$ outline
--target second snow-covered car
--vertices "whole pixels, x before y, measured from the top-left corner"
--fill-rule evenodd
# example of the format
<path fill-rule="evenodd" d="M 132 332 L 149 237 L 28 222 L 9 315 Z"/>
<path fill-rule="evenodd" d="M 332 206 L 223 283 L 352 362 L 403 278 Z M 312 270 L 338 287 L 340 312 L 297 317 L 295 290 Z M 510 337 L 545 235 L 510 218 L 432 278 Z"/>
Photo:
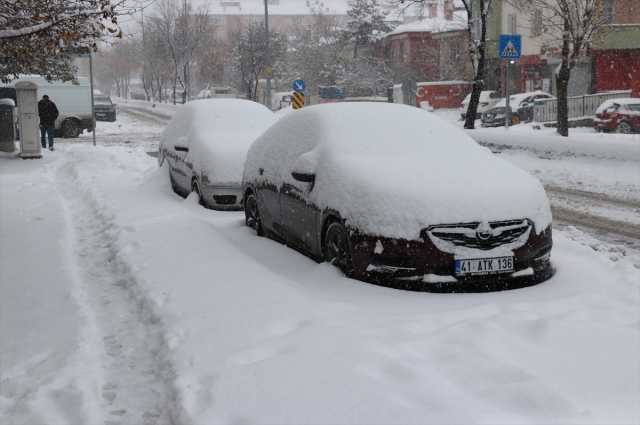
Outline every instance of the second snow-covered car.
<path fill-rule="evenodd" d="M 314 106 L 286 115 L 254 142 L 247 155 L 243 177 L 246 224 L 258 233 L 289 244 L 317 261 L 328 261 L 342 269 L 346 275 L 362 280 L 407 289 L 441 290 L 446 286 L 492 288 L 517 287 L 547 278 L 551 274 L 550 255 L 552 244 L 550 206 L 544 189 L 538 180 L 523 170 L 501 159 L 457 128 L 434 115 L 405 105 L 369 103 L 341 103 Z"/>
<path fill-rule="evenodd" d="M 597 108 L 595 117 L 593 121 L 594 129 L 602 131 L 614 131 L 618 133 L 628 134 L 636 132 L 640 132 L 640 99 L 636 98 L 621 98 L 608 100 L 604 102 Z"/>
<path fill-rule="evenodd" d="M 509 125 L 514 125 L 523 122 L 529 122 L 533 120 L 533 114 L 534 104 L 536 100 L 541 100 L 556 99 L 551 95 L 540 90 L 535 92 L 523 93 L 510 96 L 511 121 Z M 481 123 L 482 127 L 491 127 L 504 126 L 506 117 L 506 99 L 503 99 L 492 108 L 482 114 Z"/>
<path fill-rule="evenodd" d="M 494 91 L 482 91 L 480 95 L 479 102 L 476 115 L 476 119 L 479 119 L 484 112 L 490 109 L 496 105 L 503 98 L 498 92 Z M 467 111 L 471 97 L 471 93 L 465 97 L 460 107 L 462 120 L 465 120 Z"/>
<path fill-rule="evenodd" d="M 175 192 L 185 197 L 192 191 L 198 193 L 202 204 L 208 208 L 222 210 L 242 210 L 242 196 L 241 185 L 243 166 L 247 151 L 255 139 L 278 120 L 270 110 L 255 102 L 237 99 L 203 99 L 190 102 L 182 106 L 174 115 L 163 131 L 159 146 L 158 162 L 161 167 L 165 159 L 169 166 L 169 173 L 172 186 Z"/>

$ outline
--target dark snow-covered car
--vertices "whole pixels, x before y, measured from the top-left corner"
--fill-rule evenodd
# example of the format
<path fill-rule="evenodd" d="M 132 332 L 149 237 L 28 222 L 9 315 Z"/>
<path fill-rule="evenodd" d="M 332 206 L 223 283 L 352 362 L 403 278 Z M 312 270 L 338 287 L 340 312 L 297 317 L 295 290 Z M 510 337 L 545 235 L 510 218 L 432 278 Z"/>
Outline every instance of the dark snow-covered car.
<path fill-rule="evenodd" d="M 111 100 L 108 96 L 100 95 L 94 95 L 94 112 L 96 121 L 116 121 L 116 114 L 115 105 L 111 101 Z"/>
<path fill-rule="evenodd" d="M 523 93 L 510 96 L 511 120 L 510 125 L 514 125 L 523 122 L 529 122 L 533 120 L 533 115 L 534 101 L 539 100 L 556 99 L 551 95 L 540 90 L 535 92 Z M 481 119 L 481 125 L 485 127 L 505 126 L 506 108 L 506 99 L 503 99 L 492 108 L 483 113 Z"/>
<path fill-rule="evenodd" d="M 159 146 L 158 162 L 161 167 L 166 158 L 168 164 L 171 183 L 174 191 L 182 196 L 186 196 L 192 191 L 199 194 L 201 204 L 208 208 L 222 210 L 242 210 L 242 196 L 241 183 L 243 166 L 250 144 L 277 120 L 271 111 L 259 103 L 237 99 L 203 99 L 193 101 L 181 106 L 164 129 Z"/>
<path fill-rule="evenodd" d="M 481 91 L 479 102 L 476 114 L 476 119 L 481 118 L 482 114 L 496 105 L 503 98 L 498 92 L 494 91 Z M 465 120 L 467 111 L 471 97 L 471 93 L 465 97 L 461 105 L 460 109 L 462 120 Z"/>
<path fill-rule="evenodd" d="M 604 101 L 597 109 L 593 124 L 595 129 L 602 131 L 614 131 L 619 133 L 628 134 L 636 132 L 640 132 L 640 98 L 622 98 Z"/>
<path fill-rule="evenodd" d="M 286 243 L 317 261 L 331 262 L 352 278 L 400 288 L 422 290 L 448 290 L 461 287 L 500 288 L 521 286 L 546 279 L 551 274 L 550 255 L 552 244 L 550 206 L 544 189 L 538 180 L 521 169 L 501 159 L 450 124 L 420 109 L 396 104 L 360 103 L 341 103 L 314 106 L 286 115 L 256 140 L 249 150 L 244 168 L 243 183 L 246 225 L 271 238 Z"/>

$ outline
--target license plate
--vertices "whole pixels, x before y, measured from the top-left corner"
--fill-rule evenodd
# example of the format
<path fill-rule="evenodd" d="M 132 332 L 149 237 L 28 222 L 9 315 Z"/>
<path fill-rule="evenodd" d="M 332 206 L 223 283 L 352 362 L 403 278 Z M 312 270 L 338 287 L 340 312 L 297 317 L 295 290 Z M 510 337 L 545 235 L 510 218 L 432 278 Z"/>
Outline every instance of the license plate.
<path fill-rule="evenodd" d="M 503 273 L 513 272 L 513 256 L 508 257 L 487 258 L 481 259 L 475 259 L 455 260 L 455 272 L 458 276 L 481 275 L 487 275 Z"/>

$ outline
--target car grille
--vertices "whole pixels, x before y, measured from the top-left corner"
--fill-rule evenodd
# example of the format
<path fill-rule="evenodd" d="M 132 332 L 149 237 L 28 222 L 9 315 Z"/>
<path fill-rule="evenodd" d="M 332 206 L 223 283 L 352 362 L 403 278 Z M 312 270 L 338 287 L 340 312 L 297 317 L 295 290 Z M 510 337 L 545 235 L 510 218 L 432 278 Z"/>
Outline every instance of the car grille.
<path fill-rule="evenodd" d="M 213 197 L 216 203 L 220 205 L 232 205 L 236 203 L 237 197 L 234 195 L 213 195 Z"/>
<path fill-rule="evenodd" d="M 511 220 L 505 221 L 460 224 L 431 226 L 427 230 L 431 236 L 452 243 L 457 246 L 461 246 L 484 250 L 489 250 L 502 245 L 512 243 L 516 241 L 531 227 L 531 223 L 527 220 Z"/>

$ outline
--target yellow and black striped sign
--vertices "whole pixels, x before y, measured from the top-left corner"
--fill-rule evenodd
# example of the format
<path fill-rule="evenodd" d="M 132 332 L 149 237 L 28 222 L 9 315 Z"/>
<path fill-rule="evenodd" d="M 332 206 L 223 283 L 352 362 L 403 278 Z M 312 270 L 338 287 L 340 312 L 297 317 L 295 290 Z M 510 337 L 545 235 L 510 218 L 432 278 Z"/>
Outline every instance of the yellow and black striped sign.
<path fill-rule="evenodd" d="M 304 93 L 294 92 L 293 95 L 293 102 L 292 100 L 293 109 L 300 109 L 304 107 L 304 100 L 305 96 Z"/>

